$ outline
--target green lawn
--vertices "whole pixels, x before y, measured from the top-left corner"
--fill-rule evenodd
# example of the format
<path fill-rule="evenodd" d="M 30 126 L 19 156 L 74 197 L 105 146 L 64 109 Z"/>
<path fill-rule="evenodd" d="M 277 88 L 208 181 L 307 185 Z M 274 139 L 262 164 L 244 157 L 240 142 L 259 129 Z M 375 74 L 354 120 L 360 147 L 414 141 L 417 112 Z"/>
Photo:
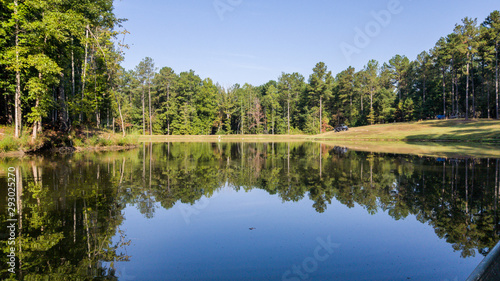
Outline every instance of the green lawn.
<path fill-rule="evenodd" d="M 346 132 L 331 132 L 309 137 L 313 140 L 333 140 L 356 141 L 411 141 L 415 142 L 426 141 L 442 141 L 467 142 L 500 143 L 500 121 L 496 120 L 474 120 L 470 121 L 460 120 L 434 120 L 432 121 L 426 121 L 406 123 L 398 123 L 368 126 L 353 128 Z"/>

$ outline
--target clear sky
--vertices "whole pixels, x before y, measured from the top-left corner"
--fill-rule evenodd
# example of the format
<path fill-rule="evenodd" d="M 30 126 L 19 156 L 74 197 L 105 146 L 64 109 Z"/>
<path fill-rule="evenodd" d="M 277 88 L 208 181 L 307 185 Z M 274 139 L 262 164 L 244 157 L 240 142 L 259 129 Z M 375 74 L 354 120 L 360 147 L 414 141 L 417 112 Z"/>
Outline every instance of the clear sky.
<path fill-rule="evenodd" d="M 248 83 L 257 86 L 278 78 L 282 72 L 298 72 L 308 78 L 317 62 L 324 61 L 334 75 L 350 66 L 360 69 L 371 59 L 377 59 L 381 64 L 397 54 L 405 55 L 413 60 L 422 51 L 431 49 L 439 38 L 452 32 L 455 26 L 463 17 L 477 18 L 480 24 L 493 10 L 500 10 L 500 2 L 496 0 L 457 0 L 453 1 L 429 0 L 385 0 L 381 1 L 367 0 L 349 1 L 327 0 L 118 0 L 114 2 L 117 17 L 129 19 L 123 25 L 130 33 L 124 40 L 130 47 L 126 52 L 123 66 L 127 69 L 132 69 L 145 57 L 150 56 L 159 68 L 169 66 L 177 73 L 192 69 L 202 78 L 209 77 L 224 86 Z"/>

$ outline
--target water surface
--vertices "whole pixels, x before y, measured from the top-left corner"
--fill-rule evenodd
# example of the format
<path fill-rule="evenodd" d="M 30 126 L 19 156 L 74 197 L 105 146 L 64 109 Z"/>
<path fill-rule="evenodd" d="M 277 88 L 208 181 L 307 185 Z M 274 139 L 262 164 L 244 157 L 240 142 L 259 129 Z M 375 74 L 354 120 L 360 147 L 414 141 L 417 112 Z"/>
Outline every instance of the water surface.
<path fill-rule="evenodd" d="M 444 159 L 350 151 L 346 149 L 310 143 L 253 144 L 249 143 L 176 143 L 172 144 L 146 144 L 139 149 L 126 152 L 37 157 L 20 160 L 4 160 L 0 167 L 0 185 L 6 187 L 7 167 L 16 167 L 22 177 L 22 195 L 18 199 L 20 216 L 18 279 L 31 280 L 37 278 L 88 280 L 95 278 L 106 280 L 465 280 L 498 240 L 498 179 L 499 159 Z M 0 205 L 6 205 L 6 191 L 3 187 L 0 191 Z M 8 213 L 2 208 L 0 215 L 5 226 Z M 8 276 L 3 266 L 1 278 Z M 5 245 L 6 234 L 0 233 Z"/>

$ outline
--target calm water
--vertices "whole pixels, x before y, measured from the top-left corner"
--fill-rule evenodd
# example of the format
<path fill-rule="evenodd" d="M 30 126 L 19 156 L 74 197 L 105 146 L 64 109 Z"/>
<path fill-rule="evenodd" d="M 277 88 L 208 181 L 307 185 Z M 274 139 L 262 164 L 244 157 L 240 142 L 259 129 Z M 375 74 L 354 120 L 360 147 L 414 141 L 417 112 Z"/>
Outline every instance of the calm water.
<path fill-rule="evenodd" d="M 7 205 L 7 170 L 15 166 L 22 178 L 22 195 L 16 199 L 20 214 L 17 232 L 17 279 L 34 280 L 336 280 L 465 280 L 498 240 L 499 159 L 440 159 L 349 151 L 345 149 L 309 143 L 303 144 L 180 143 L 147 145 L 133 151 L 29 158 L 23 160 L 5 159 L 0 162 L 0 206 Z M 8 213 L 4 206 L 0 211 L 2 248 L 6 251 Z M 7 253 L 2 253 L 0 279 L 7 278 Z"/>

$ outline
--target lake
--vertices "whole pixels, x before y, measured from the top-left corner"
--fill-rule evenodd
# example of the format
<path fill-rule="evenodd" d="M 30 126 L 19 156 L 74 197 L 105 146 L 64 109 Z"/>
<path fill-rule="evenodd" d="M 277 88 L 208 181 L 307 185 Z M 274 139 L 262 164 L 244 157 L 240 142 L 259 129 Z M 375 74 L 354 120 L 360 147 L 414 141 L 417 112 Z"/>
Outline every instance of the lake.
<path fill-rule="evenodd" d="M 0 234 L 3 249 L 0 279 L 8 279 L 9 231 L 8 192 L 9 170 L 16 171 L 17 187 L 23 194 L 15 197 L 16 207 L 16 279 L 29 280 L 316 280 L 465 280 L 499 240 L 499 159 L 451 159 L 362 152 L 314 143 L 166 143 L 162 144 L 142 144 L 138 149 L 122 152 L 84 153 L 69 155 L 48 155 L 19 159 L 0 160 L 0 199 L 2 228 Z"/>

